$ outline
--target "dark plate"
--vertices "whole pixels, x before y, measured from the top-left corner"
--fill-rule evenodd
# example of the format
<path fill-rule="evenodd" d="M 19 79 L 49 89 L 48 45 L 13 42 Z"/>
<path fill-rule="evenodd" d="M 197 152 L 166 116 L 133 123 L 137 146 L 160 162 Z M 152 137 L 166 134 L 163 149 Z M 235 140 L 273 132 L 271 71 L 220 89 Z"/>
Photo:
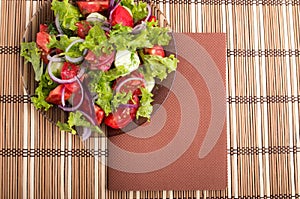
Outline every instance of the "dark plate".
<path fill-rule="evenodd" d="M 37 32 L 39 31 L 39 24 L 53 22 L 54 20 L 53 11 L 49 8 L 51 8 L 51 2 L 45 2 L 36 13 L 31 20 L 26 28 L 26 30 L 23 38 L 23 42 L 35 41 Z M 173 82 L 175 78 L 175 72 L 173 72 L 168 75 L 166 79 L 162 81 L 157 80 L 154 88 L 152 92 L 154 95 L 153 100 L 154 98 L 153 104 L 155 104 L 154 109 L 152 115 L 159 109 L 167 97 L 170 91 Z M 38 83 L 34 81 L 34 72 L 30 64 L 26 64 L 25 65 L 23 61 L 20 65 L 20 69 L 23 82 L 26 91 L 28 95 L 33 96 L 35 89 L 38 85 Z M 55 106 L 47 111 L 39 111 L 44 116 L 51 122 L 55 124 L 59 121 L 66 122 L 68 113 L 61 110 Z M 109 127 L 106 127 L 106 131 L 108 136 L 112 136 L 117 135 L 128 132 L 147 122 L 147 118 L 139 118 L 139 120 L 135 120 L 123 129 L 113 129 Z M 152 5 L 152 11 L 159 21 L 160 26 L 168 27 L 168 24 L 166 18 L 156 6 Z M 166 55 L 174 54 L 177 55 L 176 50 L 174 38 L 171 32 L 170 34 L 172 39 L 169 45 L 165 47 Z M 93 134 L 93 136 L 97 136 L 99 134 Z"/>

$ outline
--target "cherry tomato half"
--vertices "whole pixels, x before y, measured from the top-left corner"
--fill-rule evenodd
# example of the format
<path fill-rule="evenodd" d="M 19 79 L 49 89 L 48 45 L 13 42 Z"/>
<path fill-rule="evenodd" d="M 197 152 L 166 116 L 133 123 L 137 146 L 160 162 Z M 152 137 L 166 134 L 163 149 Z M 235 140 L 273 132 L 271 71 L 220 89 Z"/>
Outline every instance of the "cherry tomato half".
<path fill-rule="evenodd" d="M 49 103 L 50 103 L 54 104 L 59 105 L 61 104 L 62 92 L 64 85 L 60 84 L 62 85 L 59 85 L 55 88 L 52 90 L 51 90 L 49 94 L 45 100 Z M 71 94 L 71 93 L 66 90 L 65 89 L 64 99 L 67 100 L 70 98 Z"/>
<path fill-rule="evenodd" d="M 77 26 L 77 34 L 79 37 L 84 39 L 85 37 L 88 33 L 92 26 L 91 26 L 89 22 L 85 21 L 80 21 L 82 22 L 78 22 L 74 24 Z"/>
<path fill-rule="evenodd" d="M 124 26 L 133 27 L 134 25 L 134 21 L 131 13 L 124 7 L 119 5 L 113 12 L 111 16 L 111 25 L 113 26 L 117 24 L 122 24 Z"/>
<path fill-rule="evenodd" d="M 37 35 L 36 42 L 38 46 L 43 52 L 48 53 L 49 53 L 50 49 L 47 47 L 47 43 L 48 44 L 50 40 L 50 36 L 47 32 L 41 31 L 42 32 L 38 32 Z"/>
<path fill-rule="evenodd" d="M 157 21 L 156 17 L 152 15 L 152 16 L 149 17 L 148 22 L 156 22 Z"/>
<path fill-rule="evenodd" d="M 153 55 L 162 56 L 160 57 L 165 57 L 165 53 L 163 47 L 158 45 L 155 45 L 151 48 L 145 48 L 144 51 L 145 54 Z"/>
<path fill-rule="evenodd" d="M 76 76 L 78 73 L 80 69 L 80 66 L 69 62 L 65 62 L 62 67 L 61 73 L 61 77 L 63 80 L 67 80 L 72 78 Z M 80 88 L 77 82 L 72 82 L 74 83 L 65 84 L 66 90 L 67 90 L 72 93 L 76 91 Z"/>
<path fill-rule="evenodd" d="M 99 0 L 97 1 L 78 1 L 76 2 L 80 10 L 83 15 L 89 14 L 95 12 L 101 12 L 108 9 L 109 5 L 109 0 Z"/>
<path fill-rule="evenodd" d="M 114 56 L 115 54 L 114 52 L 110 54 L 103 54 L 100 56 L 95 55 L 90 49 L 85 57 L 85 59 L 89 64 L 89 69 L 94 70 L 98 70 L 105 71 L 109 70 L 114 60 Z"/>
<path fill-rule="evenodd" d="M 104 112 L 98 105 L 94 105 L 95 109 L 96 121 L 97 123 L 95 124 L 100 125 L 101 124 L 104 117 Z"/>
<path fill-rule="evenodd" d="M 104 122 L 106 125 L 112 128 L 117 129 L 126 127 L 129 123 L 135 119 L 136 113 L 139 106 L 139 99 L 137 95 L 133 95 L 131 100 L 128 101 L 128 104 L 135 105 L 137 106 L 127 106 L 129 107 L 124 106 L 120 106 L 115 112 L 111 113 L 106 117 L 105 116 Z"/>
<path fill-rule="evenodd" d="M 104 119 L 104 123 L 108 126 L 115 129 L 123 128 L 129 124 L 132 120 L 130 110 L 130 108 L 126 107 L 121 107 L 123 108 L 118 108 L 115 112 L 111 113 Z"/>
<path fill-rule="evenodd" d="M 48 34 L 48 25 L 44 24 L 40 24 L 39 28 L 40 26 L 40 32 L 47 32 Z"/>

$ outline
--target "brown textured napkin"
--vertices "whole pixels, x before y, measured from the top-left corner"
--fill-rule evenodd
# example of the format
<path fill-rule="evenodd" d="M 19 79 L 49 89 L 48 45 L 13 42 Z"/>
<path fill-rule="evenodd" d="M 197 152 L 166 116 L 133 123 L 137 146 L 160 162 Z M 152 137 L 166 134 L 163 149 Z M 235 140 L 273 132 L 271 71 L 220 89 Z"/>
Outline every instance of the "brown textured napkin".
<path fill-rule="evenodd" d="M 173 86 L 169 95 L 163 105 L 154 115 L 150 122 L 125 134 L 109 137 L 108 150 L 109 154 L 108 161 L 108 190 L 221 190 L 226 188 L 227 184 L 226 135 L 226 95 L 225 91 L 226 67 L 226 37 L 223 33 L 205 34 L 194 33 L 184 34 L 178 33 L 174 35 L 178 52 L 178 57 L 180 61 Z"/>

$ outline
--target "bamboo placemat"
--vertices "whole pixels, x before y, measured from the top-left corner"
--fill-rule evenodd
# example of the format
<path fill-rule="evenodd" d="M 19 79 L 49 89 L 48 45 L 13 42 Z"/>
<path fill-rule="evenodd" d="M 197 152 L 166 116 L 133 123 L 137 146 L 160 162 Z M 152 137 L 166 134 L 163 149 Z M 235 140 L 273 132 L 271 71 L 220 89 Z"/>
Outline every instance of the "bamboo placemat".
<path fill-rule="evenodd" d="M 110 198 L 114 199 L 133 198 L 149 199 L 160 198 L 275 198 L 300 198 L 300 172 L 299 103 L 300 82 L 299 55 L 300 37 L 299 33 L 300 23 L 300 1 L 249 0 L 243 1 L 236 0 L 157 0 L 153 1 L 165 15 L 173 29 L 177 32 L 227 32 L 227 68 L 228 72 L 227 85 L 228 149 L 228 188 L 224 191 L 202 191 L 110 192 L 106 190 L 106 168 L 94 158 L 94 154 L 103 159 L 108 155 L 104 143 L 90 141 L 96 150 L 87 150 L 78 137 L 61 132 L 43 116 L 35 110 L 30 102 L 30 96 L 25 94 L 18 67 L 20 63 L 20 44 L 26 25 L 35 12 L 44 2 L 39 0 L 1 0 L 0 41 L 0 158 L 0 198 Z"/>

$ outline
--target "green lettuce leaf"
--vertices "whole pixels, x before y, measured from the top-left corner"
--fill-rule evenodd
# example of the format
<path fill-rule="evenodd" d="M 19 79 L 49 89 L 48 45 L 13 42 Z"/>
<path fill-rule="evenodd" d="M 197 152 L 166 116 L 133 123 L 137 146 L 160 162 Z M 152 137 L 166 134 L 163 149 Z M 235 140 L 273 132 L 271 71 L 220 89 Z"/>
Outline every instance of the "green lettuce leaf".
<path fill-rule="evenodd" d="M 23 42 L 25 43 L 21 43 L 21 51 L 20 55 L 24 57 L 26 63 L 29 62 L 32 64 L 35 74 L 35 79 L 36 81 L 40 81 L 43 73 L 43 64 L 41 61 L 40 57 L 41 53 L 37 46 L 35 42 Z"/>
<path fill-rule="evenodd" d="M 145 18 L 148 14 L 147 4 L 148 3 L 139 1 L 136 5 L 134 1 L 135 0 L 122 0 L 120 4 L 130 9 L 131 10 L 134 21 L 136 22 Z"/>
<path fill-rule="evenodd" d="M 80 17 L 82 16 L 78 8 L 69 3 L 68 0 L 58 1 L 60 0 L 53 0 L 51 6 L 51 8 L 54 12 L 55 16 L 58 16 L 61 24 L 61 27 L 65 29 L 74 31 L 77 30 L 77 25 L 76 27 L 75 23 L 78 22 Z"/>
<path fill-rule="evenodd" d="M 96 87 L 96 90 L 95 90 L 98 96 L 97 100 L 94 102 L 102 108 L 106 115 L 107 115 L 112 112 L 111 101 L 113 98 L 113 90 L 112 90 L 109 82 L 103 82 L 99 81 Z"/>
<path fill-rule="evenodd" d="M 147 35 L 150 42 L 151 43 L 154 45 L 157 44 L 163 46 L 164 46 L 168 45 L 171 39 L 171 37 L 169 34 L 169 29 L 165 27 L 160 27 L 159 28 L 158 23 L 157 21 L 155 22 L 147 22 L 147 29 L 148 35 Z"/>
<path fill-rule="evenodd" d="M 173 54 L 168 57 L 162 57 L 154 55 L 144 55 L 141 51 L 140 54 L 144 63 L 143 67 L 140 69 L 143 74 L 144 74 L 145 78 L 150 79 L 155 77 L 160 79 L 161 80 L 165 79 L 169 73 L 176 70 L 177 66 L 178 60 Z"/>
<path fill-rule="evenodd" d="M 96 24 L 96 25 L 92 27 L 89 31 L 87 37 L 86 35 L 85 40 L 80 46 L 80 50 L 84 50 L 86 48 L 92 50 L 93 53 L 97 55 L 101 55 L 101 53 L 111 54 L 109 53 L 111 53 L 113 49 L 113 45 L 109 43 L 104 30 L 101 28 L 101 24 Z"/>
<path fill-rule="evenodd" d="M 126 67 L 120 66 L 121 67 L 110 69 L 111 70 L 105 72 L 101 71 L 90 71 L 89 74 L 90 78 L 89 87 L 92 93 L 96 93 L 98 96 L 97 100 L 94 102 L 102 108 L 106 115 L 107 115 L 113 111 L 112 106 L 111 101 L 112 103 L 114 93 L 111 87 L 112 81 L 123 75 L 128 73 L 128 70 L 124 68 Z"/>
<path fill-rule="evenodd" d="M 53 105 L 45 101 L 46 98 L 52 89 L 54 89 L 57 85 L 57 83 L 53 82 L 48 73 L 46 73 L 42 75 L 42 76 L 38 86 L 35 91 L 35 95 L 37 96 L 31 97 L 31 101 L 32 101 L 34 106 L 38 109 L 43 109 L 47 111 L 49 108 L 53 106 Z"/>
<path fill-rule="evenodd" d="M 56 38 L 56 36 L 51 36 L 48 45 L 47 43 L 47 47 L 51 49 L 52 48 L 56 48 L 61 50 L 65 52 L 61 54 L 67 55 L 71 57 L 78 57 L 82 56 L 83 52 L 83 50 L 80 50 L 80 47 L 81 43 L 79 42 L 73 45 L 68 51 L 67 53 L 66 51 L 65 53 L 67 47 L 74 41 L 79 39 L 79 37 L 70 37 L 70 38 L 66 35 L 62 35 L 58 41 Z"/>
<path fill-rule="evenodd" d="M 124 104 L 128 104 L 128 101 L 132 98 L 132 94 L 131 92 L 125 93 L 127 92 L 120 92 L 116 93 L 113 97 L 112 102 L 111 100 L 112 109 L 115 110 L 120 106 L 118 105 Z"/>
<path fill-rule="evenodd" d="M 124 50 L 135 51 L 138 49 L 146 48 L 150 48 L 154 46 L 156 44 L 164 46 L 168 45 L 171 39 L 171 37 L 169 34 L 169 29 L 167 28 L 158 27 L 156 22 L 147 22 L 146 24 L 146 28 L 139 33 L 137 34 L 132 34 L 132 29 L 131 27 L 123 26 L 120 24 L 115 25 L 110 33 L 109 43 L 113 45 L 118 50 Z"/>
<path fill-rule="evenodd" d="M 152 100 L 153 95 L 152 93 L 148 91 L 148 89 L 141 87 L 142 96 L 140 102 L 140 106 L 137 111 L 136 116 L 137 120 L 139 117 L 143 117 L 148 118 L 149 121 L 150 119 L 150 117 L 153 110 L 153 105 L 152 107 L 151 102 L 153 102 L 153 98 Z"/>
<path fill-rule="evenodd" d="M 151 47 L 153 46 L 149 39 L 148 38 L 148 32 L 146 29 L 142 31 L 138 34 L 132 34 L 132 28 L 118 24 L 114 26 L 112 32 L 111 30 L 109 42 L 115 46 L 117 50 L 123 50 L 136 51 L 137 49 L 141 49 L 147 47 Z"/>
<path fill-rule="evenodd" d="M 97 132 L 98 133 L 103 134 L 103 131 L 97 126 L 92 125 L 91 123 L 86 120 L 82 114 L 78 111 L 74 112 L 70 112 L 67 123 L 63 123 L 59 121 L 57 122 L 57 126 L 59 127 L 61 131 L 65 131 L 70 132 L 73 134 L 75 134 L 77 133 L 75 127 L 86 127 L 90 128 L 93 132 Z"/>

